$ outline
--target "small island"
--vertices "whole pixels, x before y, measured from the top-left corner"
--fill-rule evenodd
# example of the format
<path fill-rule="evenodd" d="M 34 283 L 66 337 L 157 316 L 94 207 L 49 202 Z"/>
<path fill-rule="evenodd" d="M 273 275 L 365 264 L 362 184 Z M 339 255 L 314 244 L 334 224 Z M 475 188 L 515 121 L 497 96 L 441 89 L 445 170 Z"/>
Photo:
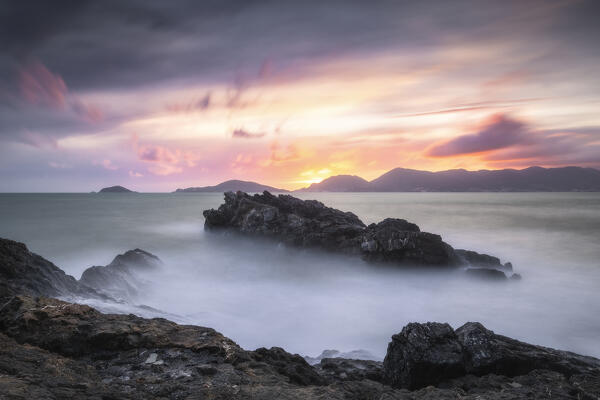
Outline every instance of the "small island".
<path fill-rule="evenodd" d="M 114 186 L 103 188 L 98 192 L 100 193 L 138 193 L 122 186 L 116 185 L 118 186 Z"/>

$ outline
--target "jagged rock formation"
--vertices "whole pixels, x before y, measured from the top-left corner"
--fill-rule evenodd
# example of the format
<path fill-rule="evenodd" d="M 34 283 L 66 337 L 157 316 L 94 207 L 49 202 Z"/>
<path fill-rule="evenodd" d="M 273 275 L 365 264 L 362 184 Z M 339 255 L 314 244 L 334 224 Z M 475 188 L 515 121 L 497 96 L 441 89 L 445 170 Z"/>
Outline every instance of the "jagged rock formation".
<path fill-rule="evenodd" d="M 511 399 L 534 398 L 597 399 L 600 395 L 600 360 L 527 344 L 495 334 L 476 323 L 469 323 L 454 331 L 447 323 L 410 324 L 392 338 L 384 362 L 324 357 L 314 368 L 300 356 L 291 354 L 280 348 L 244 350 L 231 340 L 210 328 L 180 325 L 161 318 L 146 319 L 131 315 L 103 314 L 88 306 L 47 298 L 13 293 L 42 294 L 78 288 L 80 284 L 48 261 L 28 251 L 24 245 L 3 239 L 0 243 L 0 281 L 7 295 L 0 304 L 0 399 L 246 399 L 384 399 L 388 400 L 445 399 Z M 61 285 L 60 290 L 52 286 L 55 282 Z"/>
<path fill-rule="evenodd" d="M 81 283 L 115 299 L 122 300 L 132 300 L 137 296 L 140 289 L 144 285 L 144 280 L 141 274 L 159 268 L 162 263 L 159 258 L 152 254 L 140 249 L 135 249 L 119 255 L 107 266 L 94 266 L 89 268 L 84 271 L 80 279 Z"/>
<path fill-rule="evenodd" d="M 383 381 L 395 387 L 411 389 L 416 389 L 468 375 L 481 376 L 492 374 L 510 377 L 526 375 L 535 370 L 541 369 L 555 372 L 568 378 L 582 379 L 590 374 L 600 379 L 600 360 L 593 358 L 524 343 L 492 332 L 479 323 L 470 322 L 454 331 L 448 324 L 436 323 L 410 323 L 399 333 L 392 337 L 383 366 Z"/>
<path fill-rule="evenodd" d="M 67 296 L 102 297 L 92 289 L 82 284 L 49 261 L 36 254 L 30 252 L 24 244 L 14 241 L 0 238 L 0 302 L 16 294 L 26 294 L 34 296 L 60 297 Z"/>
<path fill-rule="evenodd" d="M 472 266 L 480 268 L 513 269 L 511 263 L 501 264 L 499 258 L 464 250 L 455 250 L 438 235 L 420 231 L 419 226 L 402 219 L 388 218 L 378 223 L 367 226 L 354 214 L 327 207 L 317 200 L 303 200 L 287 195 L 274 196 L 268 192 L 251 196 L 242 192 L 226 192 L 225 201 L 217 210 L 212 209 L 204 211 L 205 229 L 210 230 L 227 229 L 246 235 L 273 238 L 289 245 L 316 248 L 348 254 L 359 255 L 368 261 L 391 263 L 400 265 L 445 267 Z"/>

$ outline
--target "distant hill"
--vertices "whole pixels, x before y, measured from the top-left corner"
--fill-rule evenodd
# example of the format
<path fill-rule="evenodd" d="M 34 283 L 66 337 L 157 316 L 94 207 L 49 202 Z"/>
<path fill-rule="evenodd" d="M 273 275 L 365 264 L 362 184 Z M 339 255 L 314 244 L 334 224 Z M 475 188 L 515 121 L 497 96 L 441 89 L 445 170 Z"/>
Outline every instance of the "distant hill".
<path fill-rule="evenodd" d="M 461 169 L 433 172 L 399 168 L 394 169 L 369 182 L 358 177 L 345 175 L 334 176 L 300 190 L 316 192 L 320 191 L 343 192 L 353 191 L 364 192 L 416 192 L 420 191 L 433 192 L 501 192 L 552 191 L 600 191 L 600 170 L 591 168 L 573 167 L 551 168 L 531 167 L 520 170 L 510 169 L 469 171 Z"/>
<path fill-rule="evenodd" d="M 126 188 L 122 186 L 114 186 L 103 188 L 98 192 L 100 193 L 137 193 L 133 191 Z"/>
<path fill-rule="evenodd" d="M 358 192 L 369 191 L 370 183 L 366 180 L 360 177 L 352 175 L 337 175 L 325 179 L 319 183 L 313 183 L 307 188 L 301 189 L 301 191 L 313 192 L 314 191 L 321 192 L 319 191 L 338 192 Z"/>
<path fill-rule="evenodd" d="M 265 191 L 274 192 L 289 192 L 286 190 L 260 184 L 255 182 L 236 180 L 229 180 L 214 186 L 193 187 L 182 189 L 177 189 L 174 193 L 189 192 L 220 192 L 233 191 L 256 192 L 261 192 Z"/>

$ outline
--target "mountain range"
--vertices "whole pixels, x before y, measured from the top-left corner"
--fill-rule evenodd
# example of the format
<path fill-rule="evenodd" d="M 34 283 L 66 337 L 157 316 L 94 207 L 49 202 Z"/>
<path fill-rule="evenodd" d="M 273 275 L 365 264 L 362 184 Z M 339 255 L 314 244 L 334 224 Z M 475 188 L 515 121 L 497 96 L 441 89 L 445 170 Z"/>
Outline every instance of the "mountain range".
<path fill-rule="evenodd" d="M 463 169 L 457 169 L 435 172 L 401 168 L 396 168 L 371 181 L 352 175 L 338 175 L 327 178 L 320 182 L 295 191 L 298 192 L 537 192 L 600 191 L 600 170 L 590 168 L 576 167 L 544 168 L 535 166 L 520 170 L 513 169 L 468 171 Z M 266 190 L 272 192 L 290 192 L 287 190 L 248 181 L 236 180 L 229 180 L 214 186 L 196 187 L 175 190 L 178 192 L 218 192 L 231 191 L 262 192 Z"/>
<path fill-rule="evenodd" d="M 343 175 L 333 176 L 298 191 L 315 192 L 459 192 L 518 192 L 541 191 L 600 191 L 600 170 L 591 168 L 573 167 L 549 168 L 533 167 L 520 170 L 511 169 L 470 171 L 459 169 L 435 172 L 398 168 L 392 170 L 371 181 L 355 176 Z"/>

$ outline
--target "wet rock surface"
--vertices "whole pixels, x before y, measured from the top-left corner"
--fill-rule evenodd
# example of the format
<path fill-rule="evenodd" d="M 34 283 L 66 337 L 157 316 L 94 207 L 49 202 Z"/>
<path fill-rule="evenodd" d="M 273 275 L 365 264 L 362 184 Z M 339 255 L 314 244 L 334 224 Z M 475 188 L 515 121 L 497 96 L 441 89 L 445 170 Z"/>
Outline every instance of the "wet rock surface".
<path fill-rule="evenodd" d="M 240 191 L 225 193 L 225 201 L 218 209 L 205 210 L 203 214 L 205 218 L 205 229 L 233 231 L 245 235 L 257 237 L 268 237 L 292 246 L 317 248 L 346 254 L 359 255 L 367 261 L 399 265 L 445 267 L 476 266 L 481 268 L 507 269 L 511 264 L 501 264 L 499 258 L 464 250 L 455 250 L 438 235 L 421 231 L 417 225 L 402 219 L 388 218 L 378 223 L 367 226 L 354 214 L 328 207 L 315 200 L 302 200 L 286 194 L 275 196 L 266 191 L 262 194 L 249 195 Z"/>
<path fill-rule="evenodd" d="M 81 290 L 80 284 L 48 261 L 28 251 L 26 247 L 15 242 L 3 241 L 0 247 L 0 279 L 6 295 L 0 304 L 0 399 L 356 399 L 524 399 L 596 399 L 600 397 L 600 360 L 529 344 L 496 334 L 477 323 L 468 323 L 455 330 L 442 323 L 410 324 L 393 337 L 384 362 L 325 357 L 312 367 L 303 358 L 276 347 L 248 351 L 213 329 L 199 326 L 179 325 L 162 318 L 146 319 L 131 315 L 103 314 L 88 306 L 45 297 L 44 293 L 62 293 L 70 288 Z"/>
<path fill-rule="evenodd" d="M 29 251 L 25 244 L 7 239 L 0 238 L 0 302 L 16 294 L 28 294 L 34 296 L 48 296 L 52 297 L 69 296 L 101 297 L 94 289 L 82 284 L 49 261 L 36 254 Z"/>
<path fill-rule="evenodd" d="M 151 271 L 161 267 L 162 263 L 158 257 L 150 253 L 140 249 L 135 249 L 119 255 L 115 257 L 111 263 L 105 266 L 92 266 L 84 271 L 79 281 L 81 283 L 115 299 L 132 301 L 144 287 L 143 273 Z"/>
<path fill-rule="evenodd" d="M 593 358 L 525 343 L 492 332 L 479 323 L 469 322 L 454 331 L 450 325 L 430 322 L 425 324 L 411 323 L 404 328 L 401 333 L 394 335 L 389 345 L 383 367 L 383 381 L 395 387 L 412 389 L 416 389 L 468 375 L 483 376 L 490 374 L 512 377 L 526 375 L 536 370 L 546 370 L 558 373 L 567 379 L 575 375 L 581 374 L 586 376 L 600 372 L 600 360 Z"/>

